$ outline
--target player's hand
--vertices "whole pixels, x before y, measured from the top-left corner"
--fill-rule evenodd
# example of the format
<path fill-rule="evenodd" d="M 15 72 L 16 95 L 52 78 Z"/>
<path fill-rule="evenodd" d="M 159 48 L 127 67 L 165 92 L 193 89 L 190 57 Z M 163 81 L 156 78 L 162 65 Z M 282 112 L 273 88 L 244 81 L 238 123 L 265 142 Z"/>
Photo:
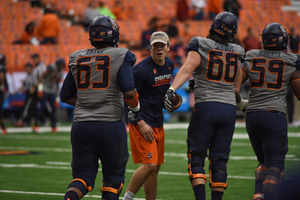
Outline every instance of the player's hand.
<path fill-rule="evenodd" d="M 241 98 L 242 99 L 238 102 L 237 103 L 238 108 L 242 111 L 245 112 L 245 110 L 248 104 L 248 100 L 245 100 Z"/>
<path fill-rule="evenodd" d="M 140 132 L 144 139 L 148 142 L 152 142 L 154 140 L 153 131 L 152 127 L 151 127 L 142 120 L 138 122 Z"/>
<path fill-rule="evenodd" d="M 173 112 L 175 110 L 173 109 L 174 101 L 175 91 L 171 89 L 168 89 L 165 95 L 164 100 L 165 109 L 169 112 Z"/>
<path fill-rule="evenodd" d="M 131 121 L 136 121 L 138 116 L 138 112 L 135 112 L 130 110 L 128 113 L 128 119 Z"/>

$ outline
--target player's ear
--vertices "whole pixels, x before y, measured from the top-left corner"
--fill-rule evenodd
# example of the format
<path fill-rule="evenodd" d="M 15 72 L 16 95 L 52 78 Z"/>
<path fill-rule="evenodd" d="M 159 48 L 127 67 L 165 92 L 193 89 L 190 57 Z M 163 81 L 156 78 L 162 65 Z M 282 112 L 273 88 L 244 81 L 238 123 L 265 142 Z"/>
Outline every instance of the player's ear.
<path fill-rule="evenodd" d="M 170 50 L 171 47 L 169 41 L 167 44 L 167 51 L 171 51 Z"/>

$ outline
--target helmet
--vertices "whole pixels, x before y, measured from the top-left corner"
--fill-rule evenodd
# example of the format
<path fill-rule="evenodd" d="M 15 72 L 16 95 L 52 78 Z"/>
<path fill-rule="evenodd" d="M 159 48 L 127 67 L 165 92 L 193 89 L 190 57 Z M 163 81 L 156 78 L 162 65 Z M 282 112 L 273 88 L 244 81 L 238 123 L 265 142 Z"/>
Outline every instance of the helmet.
<path fill-rule="evenodd" d="M 264 49 L 271 50 L 284 50 L 287 48 L 288 42 L 288 34 L 285 28 L 281 24 L 277 23 L 269 23 L 264 29 L 261 35 L 262 37 L 262 41 Z"/>
<path fill-rule="evenodd" d="M 5 65 L 6 63 L 6 56 L 4 54 L 0 54 L 0 63 L 1 65 Z"/>
<path fill-rule="evenodd" d="M 56 63 L 56 65 L 61 65 L 65 66 L 66 63 L 65 62 L 64 58 L 57 58 Z"/>
<path fill-rule="evenodd" d="M 108 16 L 101 15 L 93 19 L 89 26 L 89 39 L 93 47 L 94 46 L 99 42 L 103 42 L 110 43 L 115 47 L 117 47 L 119 42 L 119 33 L 120 33 L 118 24 L 111 18 Z"/>
<path fill-rule="evenodd" d="M 56 63 L 55 63 L 57 68 L 60 70 L 64 68 L 66 64 L 65 59 L 61 58 L 57 58 Z"/>
<path fill-rule="evenodd" d="M 210 33 L 214 32 L 226 38 L 230 41 L 234 36 L 237 32 L 238 27 L 237 18 L 235 15 L 229 12 L 221 12 L 215 17 L 209 30 Z"/>

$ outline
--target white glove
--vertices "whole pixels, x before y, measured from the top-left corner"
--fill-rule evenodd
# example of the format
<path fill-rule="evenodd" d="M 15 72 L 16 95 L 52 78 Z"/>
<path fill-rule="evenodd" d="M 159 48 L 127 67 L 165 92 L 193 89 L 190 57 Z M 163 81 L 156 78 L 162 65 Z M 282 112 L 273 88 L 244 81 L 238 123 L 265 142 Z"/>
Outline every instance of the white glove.
<path fill-rule="evenodd" d="M 245 100 L 241 98 L 241 101 L 237 103 L 236 103 L 239 109 L 243 111 L 245 111 L 246 108 L 248 104 L 248 100 Z"/>

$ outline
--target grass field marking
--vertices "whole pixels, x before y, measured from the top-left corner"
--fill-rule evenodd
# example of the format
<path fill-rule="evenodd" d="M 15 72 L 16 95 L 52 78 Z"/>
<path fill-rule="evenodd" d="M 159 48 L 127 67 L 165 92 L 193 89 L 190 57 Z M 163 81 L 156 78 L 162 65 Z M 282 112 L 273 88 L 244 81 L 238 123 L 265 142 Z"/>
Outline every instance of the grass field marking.
<path fill-rule="evenodd" d="M 41 192 L 36 192 L 26 191 L 22 191 L 6 190 L 0 190 L 0 193 L 5 193 L 20 194 L 37 195 L 55 196 L 63 196 L 66 194 L 62 193 L 57 193 Z M 103 198 L 99 195 L 85 195 L 84 198 Z M 139 200 L 144 200 L 141 198 L 133 198 Z M 120 199 L 123 199 L 123 197 L 120 197 Z"/>
<path fill-rule="evenodd" d="M 64 162 L 52 161 L 47 161 L 46 164 L 49 165 L 69 165 L 72 163 L 68 162 Z"/>
<path fill-rule="evenodd" d="M 28 168 L 35 169 L 33 168 L 44 169 L 56 169 L 67 170 L 71 170 L 71 166 L 67 167 L 63 166 L 57 166 L 41 165 L 32 163 L 22 164 L 14 164 L 0 163 L 0 167 L 7 168 Z M 182 176 L 188 176 L 188 173 L 177 172 L 173 172 L 161 171 L 158 173 L 162 175 Z M 229 174 L 228 178 L 239 179 L 254 179 L 253 177 L 241 176 L 230 176 Z M 126 173 L 134 173 L 135 171 L 136 170 L 130 169 L 126 169 Z M 101 171 L 101 168 L 99 168 L 99 171 Z M 207 176 L 209 176 L 208 173 Z"/>
<path fill-rule="evenodd" d="M 28 134 L 18 135 L 12 134 L 8 134 L 6 135 L 2 135 L 2 136 L 6 138 L 21 139 L 34 140 L 38 139 L 41 140 L 45 140 L 62 141 L 70 141 L 70 136 L 66 136 L 50 135 L 42 135 L 44 134 L 38 135 L 34 134 L 30 135 Z M 1 137 L 1 133 L 0 136 Z"/>
<path fill-rule="evenodd" d="M 18 147 L 4 146 L 0 146 L 0 149 L 11 150 L 21 150 L 34 151 L 53 152 L 70 152 L 72 151 L 71 148 L 56 148 L 38 147 Z M 256 157 L 254 156 L 230 156 L 230 159 L 233 160 L 256 160 Z M 166 152 L 163 154 L 167 157 L 178 157 L 185 158 L 187 157 L 186 153 L 178 153 L 170 152 Z M 289 154 L 286 156 L 286 160 L 293 161 L 299 161 L 300 159 L 300 158 L 295 158 L 298 156 Z M 295 146 L 298 148 L 300 148 L 300 146 Z M 131 151 L 129 151 L 129 154 L 131 154 Z M 55 164 L 58 165 L 60 164 Z"/>
<path fill-rule="evenodd" d="M 189 125 L 189 123 L 171 123 L 169 124 L 165 122 L 164 127 L 166 130 L 173 129 L 187 129 Z M 30 127 L 8 127 L 7 130 L 8 133 L 17 133 L 24 132 L 29 133 L 27 132 L 32 132 L 32 128 Z M 59 126 L 57 127 L 59 132 L 70 132 L 71 130 L 71 126 Z M 46 132 L 51 132 L 51 127 L 39 127 L 39 129 L 41 133 Z M 245 123 L 243 122 L 237 122 L 236 125 L 236 127 L 245 127 Z"/>
<path fill-rule="evenodd" d="M 9 150 L 21 150 L 34 151 L 51 152 L 72 152 L 72 149 L 70 148 L 56 148 L 40 147 L 18 147 L 14 146 L 16 147 L 10 146 L 0 146 L 0 149 Z"/>

